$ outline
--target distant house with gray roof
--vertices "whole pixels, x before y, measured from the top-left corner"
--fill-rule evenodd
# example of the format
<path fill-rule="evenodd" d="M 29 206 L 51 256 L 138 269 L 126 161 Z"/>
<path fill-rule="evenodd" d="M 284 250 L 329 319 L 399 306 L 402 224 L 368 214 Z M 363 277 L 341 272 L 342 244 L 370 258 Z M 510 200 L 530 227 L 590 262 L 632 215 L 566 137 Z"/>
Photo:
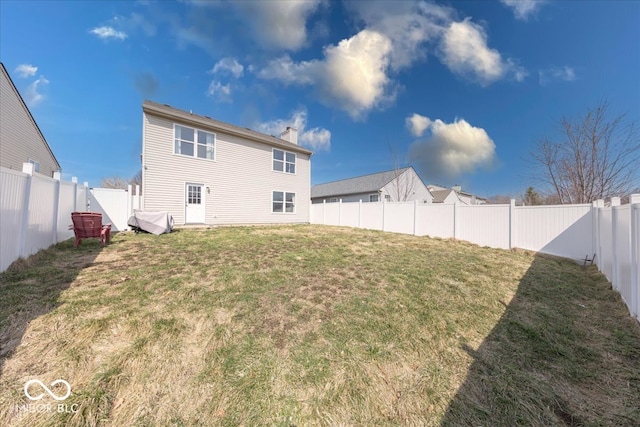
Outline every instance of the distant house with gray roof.
<path fill-rule="evenodd" d="M 311 197 L 312 203 L 331 203 L 340 201 L 345 202 L 373 202 L 384 201 L 393 202 L 417 200 L 421 203 L 431 203 L 433 199 L 432 195 L 416 172 L 412 167 L 397 169 L 315 185 L 311 189 Z"/>
<path fill-rule="evenodd" d="M 486 203 L 486 199 L 467 192 L 464 192 L 460 186 L 455 186 L 451 188 L 448 188 L 435 185 L 429 185 L 427 187 L 433 196 L 433 203 L 451 204 L 478 205 Z"/>

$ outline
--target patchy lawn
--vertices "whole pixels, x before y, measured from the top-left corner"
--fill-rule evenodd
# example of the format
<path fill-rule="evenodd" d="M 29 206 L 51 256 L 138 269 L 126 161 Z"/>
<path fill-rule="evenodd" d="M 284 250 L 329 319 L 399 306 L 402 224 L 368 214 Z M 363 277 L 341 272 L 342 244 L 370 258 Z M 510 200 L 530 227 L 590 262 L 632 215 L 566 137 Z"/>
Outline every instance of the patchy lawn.
<path fill-rule="evenodd" d="M 634 425 L 640 417 L 640 327 L 595 267 L 584 268 L 569 261 L 525 252 L 495 250 L 464 243 L 354 229 L 313 226 L 278 226 L 183 230 L 160 236 L 120 233 L 102 250 L 96 240 L 87 240 L 76 250 L 70 240 L 17 264 L 0 277 L 0 425 L 38 426 L 265 425 L 293 426 L 326 425 Z M 63 378 L 72 386 L 72 395 L 62 402 L 54 401 L 37 383 L 28 388 L 31 395 L 46 393 L 42 400 L 32 402 L 24 395 L 24 383 L 37 378 L 46 385 Z M 60 397 L 67 390 L 59 384 L 51 390 Z"/>

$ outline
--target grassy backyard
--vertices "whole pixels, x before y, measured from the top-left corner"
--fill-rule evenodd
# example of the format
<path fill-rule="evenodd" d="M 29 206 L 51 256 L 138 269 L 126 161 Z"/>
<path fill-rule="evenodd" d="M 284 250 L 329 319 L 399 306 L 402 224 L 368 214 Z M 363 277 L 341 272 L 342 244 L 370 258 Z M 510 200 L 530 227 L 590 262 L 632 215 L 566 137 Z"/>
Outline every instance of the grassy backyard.
<path fill-rule="evenodd" d="M 0 426 L 129 426 L 274 425 L 278 426 L 337 425 L 470 425 L 481 426 L 552 425 L 635 425 L 640 418 L 640 325 L 629 317 L 623 302 L 594 267 L 583 268 L 569 261 L 525 252 L 495 250 L 464 243 L 354 229 L 313 226 L 277 226 L 183 230 L 160 236 L 120 233 L 102 250 L 96 240 L 87 240 L 76 250 L 70 240 L 17 264 L 0 276 Z M 73 387 L 64 410 L 29 412 L 23 384 L 35 377 L 48 385 L 60 377 Z M 39 403 L 60 404 L 47 395 Z M 32 395 L 43 391 L 33 385 Z"/>

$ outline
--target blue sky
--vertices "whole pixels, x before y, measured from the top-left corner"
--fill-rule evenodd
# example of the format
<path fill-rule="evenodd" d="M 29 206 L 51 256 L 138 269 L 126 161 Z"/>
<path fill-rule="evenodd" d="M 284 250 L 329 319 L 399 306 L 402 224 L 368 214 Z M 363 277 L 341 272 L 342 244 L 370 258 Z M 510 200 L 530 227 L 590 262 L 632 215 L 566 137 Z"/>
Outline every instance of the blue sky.
<path fill-rule="evenodd" d="M 0 56 L 62 166 L 64 179 L 75 176 L 95 187 L 107 176 L 131 177 L 140 169 L 142 102 L 147 99 L 275 135 L 288 126 L 298 127 L 300 141 L 315 152 L 312 158 L 312 184 L 393 169 L 392 150 L 404 165 L 414 165 L 426 183 L 457 184 L 480 195 L 523 194 L 536 172 L 529 155 L 538 139 L 555 134 L 561 116 L 576 117 L 606 99 L 613 114 L 627 113 L 629 120 L 640 120 L 640 1 L 545 1 L 355 2 L 301 1 L 273 2 L 189 1 L 81 2 L 0 1 Z"/>

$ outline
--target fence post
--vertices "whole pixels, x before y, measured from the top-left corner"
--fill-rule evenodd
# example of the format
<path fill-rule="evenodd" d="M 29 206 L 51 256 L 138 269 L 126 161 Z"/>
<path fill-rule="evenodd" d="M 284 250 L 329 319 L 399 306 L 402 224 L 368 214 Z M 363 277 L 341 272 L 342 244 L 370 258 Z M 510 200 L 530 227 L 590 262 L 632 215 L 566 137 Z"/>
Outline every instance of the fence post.
<path fill-rule="evenodd" d="M 614 208 L 620 205 L 620 197 L 613 197 L 612 196 L 610 206 L 611 204 L 612 227 L 612 284 L 612 288 L 619 291 L 618 280 L 618 270 L 617 247 L 618 244 L 616 236 L 618 217 L 618 210 Z"/>
<path fill-rule="evenodd" d="M 515 246 L 515 229 L 516 231 L 515 223 L 515 199 L 510 199 L 509 210 L 509 249 L 513 249 Z"/>
<path fill-rule="evenodd" d="M 414 199 L 414 204 L 413 231 L 413 235 L 416 236 L 417 230 L 417 225 L 418 207 L 418 203 L 417 198 L 415 201 Z"/>
<path fill-rule="evenodd" d="M 132 215 L 133 199 L 133 187 L 130 183 L 127 187 L 127 192 L 128 190 L 127 197 L 127 215 L 126 217 L 128 222 L 128 218 Z"/>
<path fill-rule="evenodd" d="M 133 209 L 140 209 L 140 203 L 141 205 L 140 199 L 141 201 L 140 189 L 140 185 L 136 185 L 135 188 L 136 198 L 135 200 Z M 133 214 L 133 211 L 130 213 Z"/>
<path fill-rule="evenodd" d="M 454 201 L 453 206 L 453 239 L 456 240 L 458 239 L 459 227 L 459 222 L 457 209 L 458 203 Z"/>
<path fill-rule="evenodd" d="M 73 207 L 72 211 L 77 211 L 78 196 L 77 191 L 78 193 L 78 184 L 77 177 L 72 177 L 72 179 L 71 180 L 74 185 L 73 188 L 74 188 L 73 199 Z"/>
<path fill-rule="evenodd" d="M 326 199 L 323 199 L 322 220 L 322 225 L 326 225 L 326 212 L 325 214 L 326 206 Z"/>
<path fill-rule="evenodd" d="M 602 272 L 600 259 L 602 254 L 600 234 L 601 234 L 600 228 L 601 226 L 601 212 L 600 208 L 604 206 L 603 201 L 599 199 L 593 202 L 593 206 L 592 210 L 593 214 L 592 221 L 593 221 L 594 245 L 594 251 L 595 257 L 594 262 L 597 266 L 598 270 Z"/>
<path fill-rule="evenodd" d="M 83 201 L 83 211 L 91 211 L 90 195 L 90 191 L 88 182 L 85 181 L 83 184 L 85 191 L 84 190 L 85 197 Z"/>
<path fill-rule="evenodd" d="M 640 194 L 633 194 L 629 196 L 630 212 L 630 226 L 631 234 L 630 238 L 631 248 L 631 312 L 632 316 L 638 318 L 640 309 L 640 300 L 639 289 L 640 285 L 639 281 L 640 277 L 640 249 L 640 231 L 639 227 L 640 217 Z"/>
<path fill-rule="evenodd" d="M 386 202 L 384 198 L 382 201 L 382 231 L 385 231 L 385 220 Z"/>
<path fill-rule="evenodd" d="M 358 203 L 359 203 L 358 212 L 358 228 L 362 228 L 362 223 L 361 225 L 362 219 L 362 199 L 360 199 Z"/>
<path fill-rule="evenodd" d="M 338 211 L 339 216 L 338 221 L 338 225 L 341 226 L 342 224 L 342 200 L 340 197 L 339 202 L 339 209 L 338 207 L 339 213 Z"/>
<path fill-rule="evenodd" d="M 32 181 L 34 170 L 34 165 L 30 163 L 23 163 L 23 172 L 28 174 L 25 189 L 22 210 L 22 219 L 20 231 L 19 244 L 19 256 L 26 257 L 26 237 L 29 224 L 29 218 L 30 196 Z"/>
<path fill-rule="evenodd" d="M 58 215 L 60 202 L 61 186 L 61 172 L 54 172 L 53 180 L 56 180 L 54 188 L 54 204 L 52 213 L 53 217 L 52 244 L 56 244 L 58 240 L 57 241 L 58 227 Z"/>

